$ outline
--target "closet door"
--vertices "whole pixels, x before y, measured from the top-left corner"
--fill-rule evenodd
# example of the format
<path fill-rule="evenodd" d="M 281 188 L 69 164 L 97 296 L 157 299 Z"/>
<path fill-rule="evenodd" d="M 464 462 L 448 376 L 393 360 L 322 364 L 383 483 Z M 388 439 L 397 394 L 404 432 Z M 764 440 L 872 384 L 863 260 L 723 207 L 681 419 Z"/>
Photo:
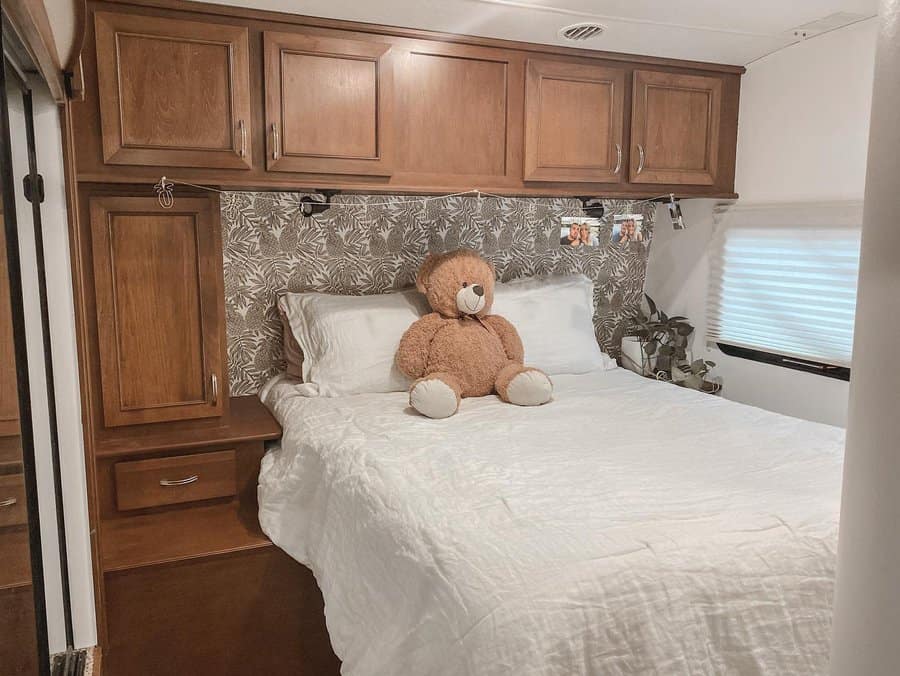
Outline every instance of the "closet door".
<path fill-rule="evenodd" d="M 223 412 L 224 390 L 222 263 L 214 198 L 179 198 L 171 210 L 162 209 L 154 198 L 116 197 L 93 197 L 90 204 L 104 423 L 109 426 L 220 416 Z"/>
<path fill-rule="evenodd" d="M 600 182 L 615 183 L 622 181 L 625 71 L 621 69 L 533 59 L 529 59 L 526 71 L 525 136 L 525 161 L 524 180 L 529 181 Z"/>
<path fill-rule="evenodd" d="M 165 166 L 244 169 L 251 167 L 248 29 L 238 26 L 97 11 L 95 18 L 97 62 L 104 161 L 108 164 L 161 165 Z"/>
<path fill-rule="evenodd" d="M 632 140 L 631 182 L 638 183 L 701 185 L 713 185 L 717 178 L 723 79 L 716 77 L 698 76 L 673 73 L 638 70 L 634 74 L 632 121 Z"/>
<path fill-rule="evenodd" d="M 266 116 L 268 145 L 267 170 L 389 176 L 392 172 L 392 135 L 393 65 L 389 45 L 385 43 L 331 38 L 290 33 L 265 32 L 264 36 Z"/>

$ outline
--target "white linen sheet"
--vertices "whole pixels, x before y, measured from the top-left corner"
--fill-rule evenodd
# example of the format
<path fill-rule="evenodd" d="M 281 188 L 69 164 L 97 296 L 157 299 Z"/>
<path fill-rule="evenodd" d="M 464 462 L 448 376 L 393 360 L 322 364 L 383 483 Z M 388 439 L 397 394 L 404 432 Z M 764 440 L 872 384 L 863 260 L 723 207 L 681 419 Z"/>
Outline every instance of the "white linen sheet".
<path fill-rule="evenodd" d="M 273 542 L 313 570 L 323 594 L 332 644 L 348 676 L 704 674 L 822 674 L 827 667 L 844 430 L 790 418 L 615 370 L 555 378 L 554 401 L 540 408 L 519 408 L 490 397 L 464 400 L 457 415 L 445 420 L 425 419 L 407 408 L 406 393 L 368 394 L 336 398 L 305 398 L 293 379 L 273 381 L 261 395 L 285 428 L 281 447 L 264 457 L 259 481 L 260 523 Z"/>

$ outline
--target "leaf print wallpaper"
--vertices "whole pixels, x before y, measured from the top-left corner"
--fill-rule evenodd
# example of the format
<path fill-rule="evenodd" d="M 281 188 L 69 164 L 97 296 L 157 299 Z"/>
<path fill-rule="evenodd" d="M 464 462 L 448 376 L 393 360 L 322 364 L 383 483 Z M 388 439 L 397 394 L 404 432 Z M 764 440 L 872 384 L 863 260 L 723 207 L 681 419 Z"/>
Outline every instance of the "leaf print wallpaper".
<path fill-rule="evenodd" d="M 585 215 L 577 199 L 541 198 L 518 199 L 459 196 L 425 202 L 402 196 L 338 195 L 331 200 L 341 204 L 311 218 L 302 216 L 300 199 L 305 193 L 231 192 L 222 194 L 221 206 L 223 235 L 227 343 L 231 395 L 255 394 L 268 378 L 283 369 L 281 323 L 275 304 L 284 291 L 311 291 L 356 295 L 381 293 L 412 286 L 418 266 L 428 251 L 442 252 L 464 247 L 476 249 L 495 264 L 499 281 L 506 281 L 525 276 L 582 272 L 595 280 L 595 328 L 599 344 L 615 357 L 626 322 L 641 301 L 656 205 L 607 199 L 600 229 L 600 247 L 560 247 L 560 217 Z M 643 214 L 645 241 L 620 246 L 609 243 L 614 215 L 632 212 Z"/>

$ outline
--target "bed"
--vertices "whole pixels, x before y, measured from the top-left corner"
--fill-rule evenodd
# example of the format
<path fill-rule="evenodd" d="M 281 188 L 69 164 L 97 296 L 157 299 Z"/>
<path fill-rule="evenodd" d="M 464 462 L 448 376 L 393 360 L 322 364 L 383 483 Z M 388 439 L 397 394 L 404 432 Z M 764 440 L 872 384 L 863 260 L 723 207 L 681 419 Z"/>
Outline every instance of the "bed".
<path fill-rule="evenodd" d="M 260 524 L 276 544 L 313 570 L 324 596 L 329 637 L 347 675 L 469 675 L 568 676 L 580 674 L 820 674 L 826 672 L 839 507 L 843 430 L 791 418 L 650 380 L 616 368 L 554 377 L 554 401 L 540 408 L 517 408 L 492 397 L 464 400 L 457 416 L 436 422 L 413 413 L 402 391 L 317 398 L 290 376 L 275 377 L 259 395 L 285 428 L 282 443 L 264 458 L 259 479 Z"/>

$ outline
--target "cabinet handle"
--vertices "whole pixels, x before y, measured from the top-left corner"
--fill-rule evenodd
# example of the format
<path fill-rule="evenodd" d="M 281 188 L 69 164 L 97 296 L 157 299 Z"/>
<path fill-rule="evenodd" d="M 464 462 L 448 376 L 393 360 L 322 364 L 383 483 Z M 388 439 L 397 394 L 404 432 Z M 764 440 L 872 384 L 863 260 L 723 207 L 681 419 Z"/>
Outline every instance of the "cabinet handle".
<path fill-rule="evenodd" d="M 218 404 L 219 393 L 218 388 L 218 379 L 216 374 L 212 373 L 210 376 L 211 394 L 211 402 L 214 406 Z"/>
<path fill-rule="evenodd" d="M 159 485 L 165 487 L 173 487 L 182 486 L 194 483 L 199 480 L 199 476 L 195 474 L 185 478 L 174 480 L 163 479 L 159 481 Z"/>
<path fill-rule="evenodd" d="M 246 129 L 244 120 L 240 118 L 239 122 L 240 142 L 240 152 L 239 154 L 242 158 L 246 156 Z"/>
<path fill-rule="evenodd" d="M 273 146 L 272 157 L 273 160 L 278 160 L 280 155 L 279 150 L 280 141 L 277 123 L 272 123 L 271 129 L 272 129 Z"/>
<path fill-rule="evenodd" d="M 0 508 L 5 507 L 9 507 L 14 506 L 17 502 L 17 498 L 11 497 L 4 500 L 0 501 Z"/>
<path fill-rule="evenodd" d="M 639 161 L 638 167 L 636 171 L 636 175 L 641 173 L 644 167 L 645 159 L 645 151 L 642 145 L 638 143 Z"/>
<path fill-rule="evenodd" d="M 616 148 L 617 160 L 613 174 L 619 174 L 621 169 L 622 163 L 622 148 L 620 143 L 616 143 Z"/>

